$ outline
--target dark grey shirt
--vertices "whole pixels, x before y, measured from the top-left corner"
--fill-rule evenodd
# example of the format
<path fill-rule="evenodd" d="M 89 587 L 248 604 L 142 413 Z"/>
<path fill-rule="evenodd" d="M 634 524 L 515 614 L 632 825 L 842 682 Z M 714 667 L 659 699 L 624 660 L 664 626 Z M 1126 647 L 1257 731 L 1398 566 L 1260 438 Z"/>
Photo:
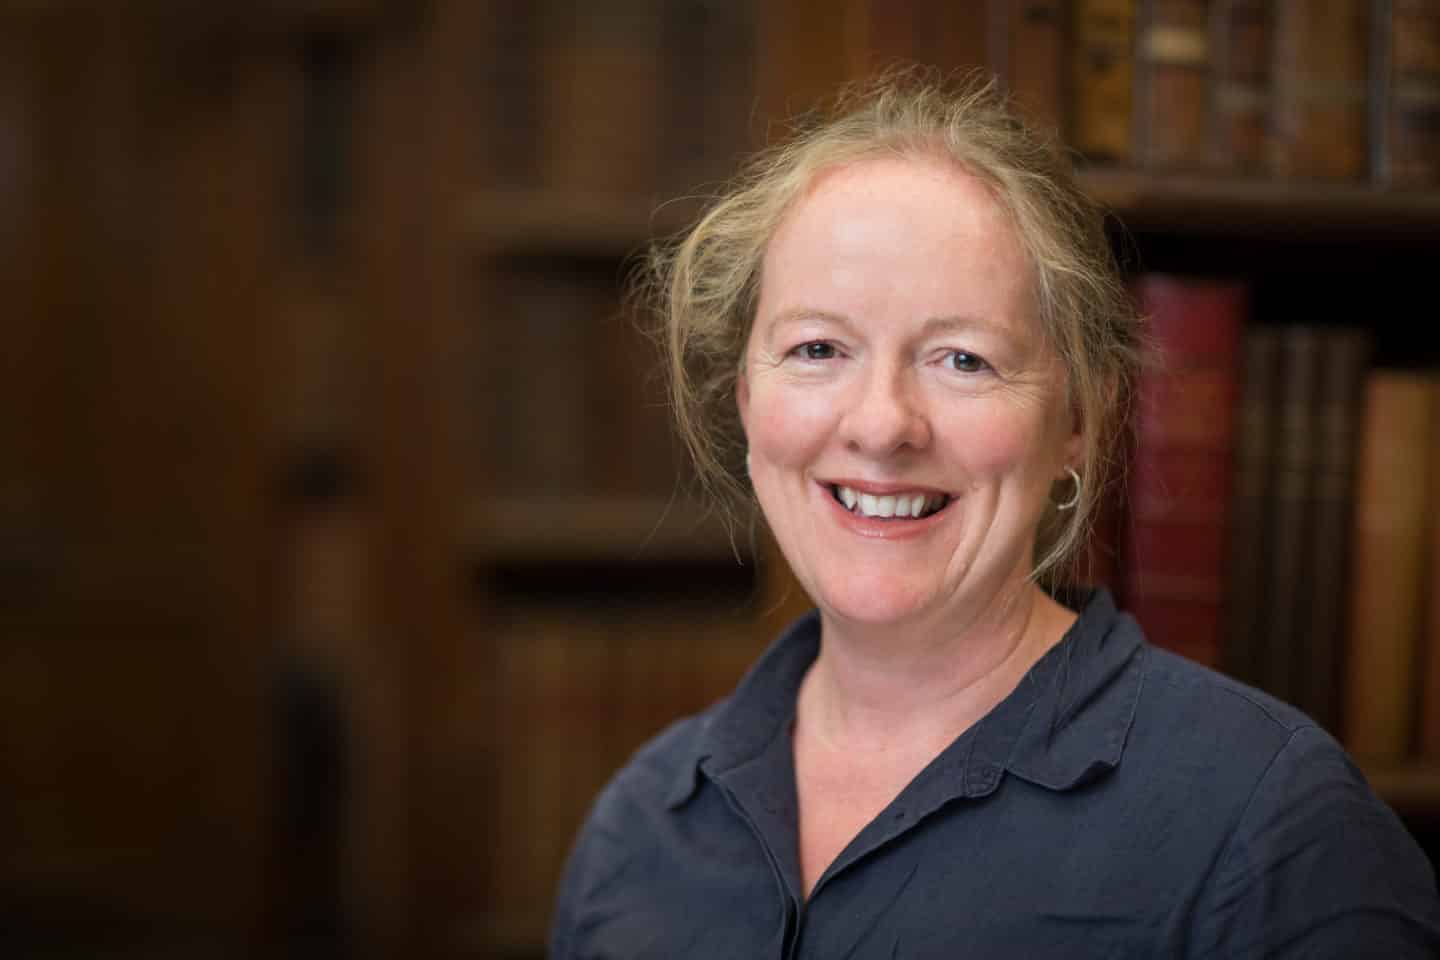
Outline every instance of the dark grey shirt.
<path fill-rule="evenodd" d="M 553 960 L 576 958 L 1012 958 L 1165 957 L 1440 957 L 1440 906 L 1430 863 L 1333 739 L 1302 714 L 1252 689 L 1146 644 L 1136 623 L 1098 590 L 1085 599 L 1080 620 L 1005 700 L 937 757 L 839 856 L 804 900 L 798 863 L 796 798 L 790 734 L 798 685 L 819 651 L 819 622 L 813 612 L 782 635 L 726 701 L 667 730 L 633 758 L 600 795 L 571 855 L 557 904 L 551 946 Z"/>

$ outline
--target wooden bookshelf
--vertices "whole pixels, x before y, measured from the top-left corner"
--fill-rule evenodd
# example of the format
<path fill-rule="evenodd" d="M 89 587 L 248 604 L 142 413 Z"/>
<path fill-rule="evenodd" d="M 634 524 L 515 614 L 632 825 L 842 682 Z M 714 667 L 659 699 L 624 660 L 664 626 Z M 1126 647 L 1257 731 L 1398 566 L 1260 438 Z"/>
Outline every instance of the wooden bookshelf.
<path fill-rule="evenodd" d="M 1375 791 L 1393 808 L 1402 815 L 1432 815 L 1440 810 L 1440 767 L 1404 766 L 1367 769 L 1366 775 Z"/>
<path fill-rule="evenodd" d="M 612 497 L 592 495 L 577 497 L 488 497 L 475 501 L 467 512 L 464 540 L 467 550 L 487 563 L 604 562 L 619 564 L 657 565 L 672 562 L 737 562 L 750 555 L 748 531 L 739 527 L 732 531 L 715 511 L 689 497 Z"/>
<path fill-rule="evenodd" d="M 1317 230 L 1402 233 L 1440 230 L 1440 191 L 1388 189 L 1363 183 L 1346 184 L 1155 173 L 1126 169 L 1089 168 L 1081 172 L 1081 180 L 1092 196 L 1111 210 L 1125 225 L 1192 234 L 1281 233 Z"/>
<path fill-rule="evenodd" d="M 538 189 L 481 189 L 469 193 L 462 215 L 466 231 L 480 249 L 496 254 L 562 257 L 575 255 L 620 259 L 639 252 L 649 240 L 677 232 L 694 219 L 703 204 L 699 198 L 662 199 L 657 195 L 637 196 Z"/>

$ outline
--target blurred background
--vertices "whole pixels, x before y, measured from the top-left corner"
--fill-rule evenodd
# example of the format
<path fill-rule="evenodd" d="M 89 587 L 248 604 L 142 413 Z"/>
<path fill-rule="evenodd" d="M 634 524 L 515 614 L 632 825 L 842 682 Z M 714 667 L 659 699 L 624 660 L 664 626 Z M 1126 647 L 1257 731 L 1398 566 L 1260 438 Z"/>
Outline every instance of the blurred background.
<path fill-rule="evenodd" d="M 1438 590 L 1436 342 L 1426 296 L 1440 220 L 1440 0 L 983 0 L 792 0 L 0 0 L 0 880 L 0 952 L 14 957 L 539 957 L 560 862 L 594 792 L 640 741 L 726 692 L 782 623 L 806 605 L 760 529 L 743 522 L 732 535 L 695 495 L 670 430 L 653 352 L 621 294 L 646 242 L 681 230 L 740 158 L 837 85 L 900 59 L 992 72 L 1032 117 L 1074 149 L 1171 363 L 1146 389 L 1129 497 L 1115 496 L 1084 568 L 1136 610 L 1156 639 L 1296 701 L 1347 740 L 1382 793 L 1430 848 L 1440 804 Z"/>

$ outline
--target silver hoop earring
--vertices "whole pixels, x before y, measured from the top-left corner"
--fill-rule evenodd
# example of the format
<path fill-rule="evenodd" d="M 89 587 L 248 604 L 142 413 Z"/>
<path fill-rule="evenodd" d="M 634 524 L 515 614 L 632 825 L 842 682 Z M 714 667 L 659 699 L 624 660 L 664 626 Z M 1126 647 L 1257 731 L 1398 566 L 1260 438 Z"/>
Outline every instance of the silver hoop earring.
<path fill-rule="evenodd" d="M 1074 485 L 1074 490 L 1072 496 L 1064 502 L 1054 504 L 1056 510 L 1062 512 L 1070 510 L 1076 507 L 1080 501 L 1082 489 L 1082 481 L 1080 475 L 1073 467 L 1067 466 L 1066 470 Z"/>

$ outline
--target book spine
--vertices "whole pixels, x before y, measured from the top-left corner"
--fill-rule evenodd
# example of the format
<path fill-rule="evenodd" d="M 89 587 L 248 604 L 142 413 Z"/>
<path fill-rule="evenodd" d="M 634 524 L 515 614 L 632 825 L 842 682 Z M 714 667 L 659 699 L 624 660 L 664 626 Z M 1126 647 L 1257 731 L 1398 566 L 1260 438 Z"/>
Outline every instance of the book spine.
<path fill-rule="evenodd" d="M 1214 162 L 1217 167 L 1240 173 L 1258 173 L 1265 168 L 1267 135 L 1272 89 L 1272 9 L 1268 0 L 1221 0 L 1216 17 L 1214 121 Z"/>
<path fill-rule="evenodd" d="M 1364 383 L 1370 355 L 1369 336 L 1361 329 L 1337 328 L 1322 331 L 1316 396 L 1311 501 L 1308 511 L 1309 543 L 1305 553 L 1307 570 L 1300 602 L 1300 633 L 1294 660 L 1301 666 L 1297 677 L 1298 703 L 1331 732 L 1340 733 L 1341 693 L 1340 681 L 1344 657 L 1345 586 L 1351 573 L 1350 523 L 1354 504 L 1354 475 Z"/>
<path fill-rule="evenodd" d="M 731 174 L 737 156 L 751 145 L 749 122 L 755 91 L 755 27 L 752 7 L 746 3 L 726 3 L 721 0 L 672 0 L 663 5 L 660 106 L 660 186 L 674 192 L 689 192 L 702 184 L 723 180 Z"/>
<path fill-rule="evenodd" d="M 1269 568 L 1265 580 L 1265 605 L 1269 615 L 1262 642 L 1263 650 L 1261 686 L 1281 699 L 1295 703 L 1300 693 L 1297 679 L 1306 639 L 1299 628 L 1304 606 L 1308 601 L 1305 579 L 1308 544 L 1310 490 L 1314 471 L 1315 417 L 1320 346 L 1319 332 L 1313 327 L 1284 327 L 1280 341 L 1280 378 L 1276 428 L 1274 469 L 1264 535 L 1268 541 Z"/>
<path fill-rule="evenodd" d="M 1369 3 L 1363 0 L 1280 0 L 1275 5 L 1274 91 L 1269 158 L 1269 171 L 1278 176 L 1344 181 L 1361 179 L 1367 173 L 1369 84 Z"/>
<path fill-rule="evenodd" d="M 1194 169 L 1205 166 L 1210 154 L 1209 117 L 1212 62 L 1210 38 L 1210 3 L 1206 0 L 1148 0 L 1138 47 L 1139 68 L 1144 81 L 1138 102 L 1142 111 L 1139 127 L 1143 134 L 1141 164 L 1151 168 Z"/>
<path fill-rule="evenodd" d="M 1274 464 L 1278 383 L 1279 332 L 1274 328 L 1257 328 L 1246 332 L 1242 350 L 1241 384 L 1227 544 L 1225 649 L 1222 665 L 1229 674 L 1255 686 L 1262 684 L 1266 596 L 1265 575 L 1268 569 L 1268 541 L 1263 534 L 1269 507 L 1270 482 Z"/>
<path fill-rule="evenodd" d="M 1035 126 L 1057 135 L 1064 127 L 1064 82 L 1066 63 L 1066 5 L 1059 0 L 1011 0 L 1008 11 L 1009 45 L 1007 61 L 1007 84 L 1019 108 Z"/>
<path fill-rule="evenodd" d="M 1077 0 L 1074 11 L 1073 54 L 1071 61 L 1072 93 L 1073 98 L 1071 139 L 1074 146 L 1093 161 L 1128 164 L 1133 158 L 1133 113 L 1135 4 L 1130 0 Z"/>
<path fill-rule="evenodd" d="M 1429 482 L 1427 445 L 1432 437 L 1432 385 L 1426 378 L 1412 374 L 1387 371 L 1372 373 L 1367 383 L 1359 453 L 1354 524 L 1354 573 L 1351 579 L 1343 726 L 1347 747 L 1361 762 L 1397 762 L 1408 756 L 1416 685 L 1416 657 L 1421 618 Z"/>
<path fill-rule="evenodd" d="M 545 52 L 545 183 L 551 187 L 581 193 L 648 195 L 654 188 L 658 172 L 660 48 L 661 30 L 659 0 L 624 0 L 603 5 L 577 4 L 564 0 L 548 0 L 544 13 L 548 48 Z"/>
<path fill-rule="evenodd" d="M 1430 186 L 1440 183 L 1440 0 L 1390 0 L 1390 13 L 1386 27 L 1388 58 L 1387 93 L 1383 108 L 1385 127 L 1380 161 L 1382 180 L 1393 186 Z"/>
<path fill-rule="evenodd" d="M 1154 643 L 1213 666 L 1221 661 L 1224 540 L 1229 499 L 1239 370 L 1239 335 L 1248 307 L 1248 291 L 1243 284 L 1151 274 L 1137 279 L 1133 290 L 1162 356 L 1161 366 L 1142 375 L 1138 396 L 1136 444 L 1132 457 L 1128 516 L 1123 536 L 1121 596 Z"/>
<path fill-rule="evenodd" d="M 1423 575 L 1427 597 L 1424 628 L 1421 637 L 1422 649 L 1419 657 L 1421 673 L 1420 718 L 1418 733 L 1418 755 L 1429 765 L 1440 763 L 1440 382 L 1432 388 L 1430 467 L 1429 481 L 1430 513 L 1427 528 L 1428 567 Z"/>

